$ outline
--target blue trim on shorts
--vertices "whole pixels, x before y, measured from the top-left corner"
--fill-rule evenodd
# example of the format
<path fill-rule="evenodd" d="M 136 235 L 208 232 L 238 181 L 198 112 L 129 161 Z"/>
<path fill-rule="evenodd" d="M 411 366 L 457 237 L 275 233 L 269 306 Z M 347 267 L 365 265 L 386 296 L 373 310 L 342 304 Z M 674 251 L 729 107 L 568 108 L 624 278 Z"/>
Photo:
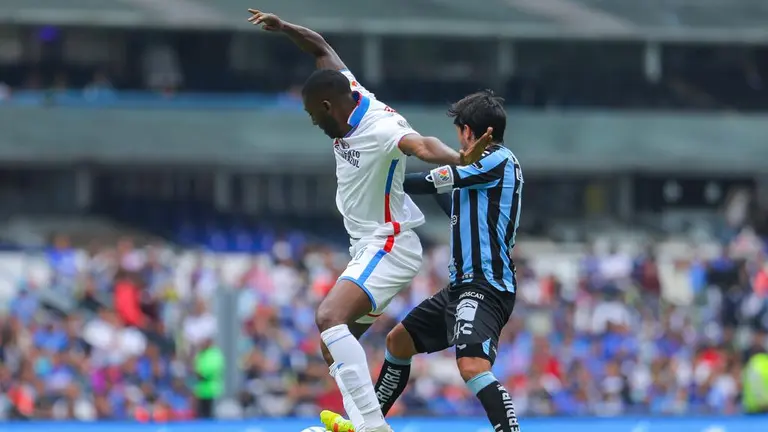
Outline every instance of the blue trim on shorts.
<path fill-rule="evenodd" d="M 380 249 L 374 256 L 371 260 L 367 266 L 363 271 L 358 280 L 358 284 L 364 285 L 367 280 L 370 276 L 381 260 L 387 253 L 384 249 Z"/>
<path fill-rule="evenodd" d="M 371 312 L 377 310 L 377 303 L 372 293 L 365 287 L 365 283 L 381 260 L 387 253 L 384 249 L 380 249 L 370 261 L 359 277 L 357 279 L 347 276 L 343 276 L 338 280 L 348 280 L 359 286 L 368 296 L 372 306 Z"/>
<path fill-rule="evenodd" d="M 377 307 L 376 302 L 371 292 L 362 284 L 358 280 L 348 276 L 343 276 L 338 279 L 341 280 L 346 280 L 351 282 L 358 286 L 368 297 L 371 303 L 372 307 L 371 311 L 375 311 Z"/>

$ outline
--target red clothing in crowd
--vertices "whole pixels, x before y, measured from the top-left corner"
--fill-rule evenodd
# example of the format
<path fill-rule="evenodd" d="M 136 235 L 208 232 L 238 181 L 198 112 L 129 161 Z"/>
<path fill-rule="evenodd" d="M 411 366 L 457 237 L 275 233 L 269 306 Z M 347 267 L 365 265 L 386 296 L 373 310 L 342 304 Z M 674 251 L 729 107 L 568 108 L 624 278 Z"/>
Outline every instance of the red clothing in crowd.
<path fill-rule="evenodd" d="M 35 402 L 32 390 L 27 386 L 18 385 L 12 387 L 7 394 L 8 398 L 20 413 L 26 416 L 30 416 L 34 414 L 34 406 Z"/>
<path fill-rule="evenodd" d="M 757 273 L 754 279 L 753 285 L 755 293 L 761 297 L 768 297 L 768 272 L 765 268 L 761 268 Z"/>
<path fill-rule="evenodd" d="M 315 401 L 317 405 L 329 410 L 336 412 L 344 412 L 343 398 L 341 394 L 338 389 L 334 388 L 321 394 L 317 397 Z"/>
<path fill-rule="evenodd" d="M 146 322 L 146 317 L 142 311 L 140 305 L 140 290 L 134 283 L 127 279 L 123 279 L 115 284 L 115 297 L 114 302 L 117 313 L 126 325 L 143 328 Z"/>

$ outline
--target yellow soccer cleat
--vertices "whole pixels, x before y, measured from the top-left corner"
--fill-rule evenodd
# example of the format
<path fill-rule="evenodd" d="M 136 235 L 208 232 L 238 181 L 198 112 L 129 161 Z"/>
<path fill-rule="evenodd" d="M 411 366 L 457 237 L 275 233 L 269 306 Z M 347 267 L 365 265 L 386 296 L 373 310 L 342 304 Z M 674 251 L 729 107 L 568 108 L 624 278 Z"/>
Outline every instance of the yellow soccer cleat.
<path fill-rule="evenodd" d="M 328 410 L 323 410 L 320 414 L 321 421 L 328 431 L 333 432 L 355 432 L 354 424 L 349 420 L 345 419 L 342 415 L 336 413 Z"/>

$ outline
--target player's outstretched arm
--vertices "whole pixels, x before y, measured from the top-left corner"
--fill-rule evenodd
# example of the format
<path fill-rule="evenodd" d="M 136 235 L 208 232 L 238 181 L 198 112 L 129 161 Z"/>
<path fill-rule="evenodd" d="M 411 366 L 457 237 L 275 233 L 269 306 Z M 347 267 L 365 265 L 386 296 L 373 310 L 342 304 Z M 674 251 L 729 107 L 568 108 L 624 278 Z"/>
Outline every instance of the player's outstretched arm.
<path fill-rule="evenodd" d="M 437 138 L 433 137 L 427 137 L 416 134 L 411 134 L 402 138 L 399 143 L 399 147 L 402 152 L 408 155 L 414 156 L 426 162 L 441 165 L 462 165 L 462 159 L 461 154 L 447 145 Z"/>
<path fill-rule="evenodd" d="M 346 66 L 335 51 L 320 34 L 312 30 L 283 20 L 274 14 L 263 12 L 256 9 L 247 9 L 252 16 L 247 20 L 255 25 L 260 25 L 265 31 L 279 32 L 284 34 L 292 40 L 299 48 L 315 57 L 316 63 L 318 69 L 332 69 L 339 70 L 346 69 Z"/>
<path fill-rule="evenodd" d="M 404 136 L 399 143 L 399 147 L 402 152 L 408 155 L 412 155 L 426 162 L 441 165 L 469 165 L 474 163 L 481 159 L 486 148 L 493 143 L 492 128 L 488 128 L 487 132 L 483 136 L 471 143 L 468 147 L 457 152 L 437 138 L 433 137 L 425 137 L 414 133 Z"/>

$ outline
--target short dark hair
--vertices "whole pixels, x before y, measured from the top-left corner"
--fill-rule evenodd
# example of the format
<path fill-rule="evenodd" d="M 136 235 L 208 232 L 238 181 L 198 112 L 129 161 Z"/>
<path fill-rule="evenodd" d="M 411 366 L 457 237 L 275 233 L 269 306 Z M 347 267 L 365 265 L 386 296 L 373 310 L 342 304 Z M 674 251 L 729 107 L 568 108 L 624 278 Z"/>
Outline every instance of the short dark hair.
<path fill-rule="evenodd" d="M 309 76 L 304 85 L 302 91 L 303 95 L 319 96 L 325 98 L 331 98 L 346 95 L 351 93 L 350 83 L 346 76 L 338 70 L 328 69 L 320 69 L 315 71 Z"/>
<path fill-rule="evenodd" d="M 454 125 L 459 127 L 468 126 L 477 139 L 483 135 L 489 127 L 493 127 L 493 142 L 498 143 L 503 142 L 506 126 L 506 113 L 503 105 L 504 99 L 494 95 L 493 90 L 484 90 L 469 95 L 451 105 L 448 111 L 448 116 L 454 118 Z"/>

